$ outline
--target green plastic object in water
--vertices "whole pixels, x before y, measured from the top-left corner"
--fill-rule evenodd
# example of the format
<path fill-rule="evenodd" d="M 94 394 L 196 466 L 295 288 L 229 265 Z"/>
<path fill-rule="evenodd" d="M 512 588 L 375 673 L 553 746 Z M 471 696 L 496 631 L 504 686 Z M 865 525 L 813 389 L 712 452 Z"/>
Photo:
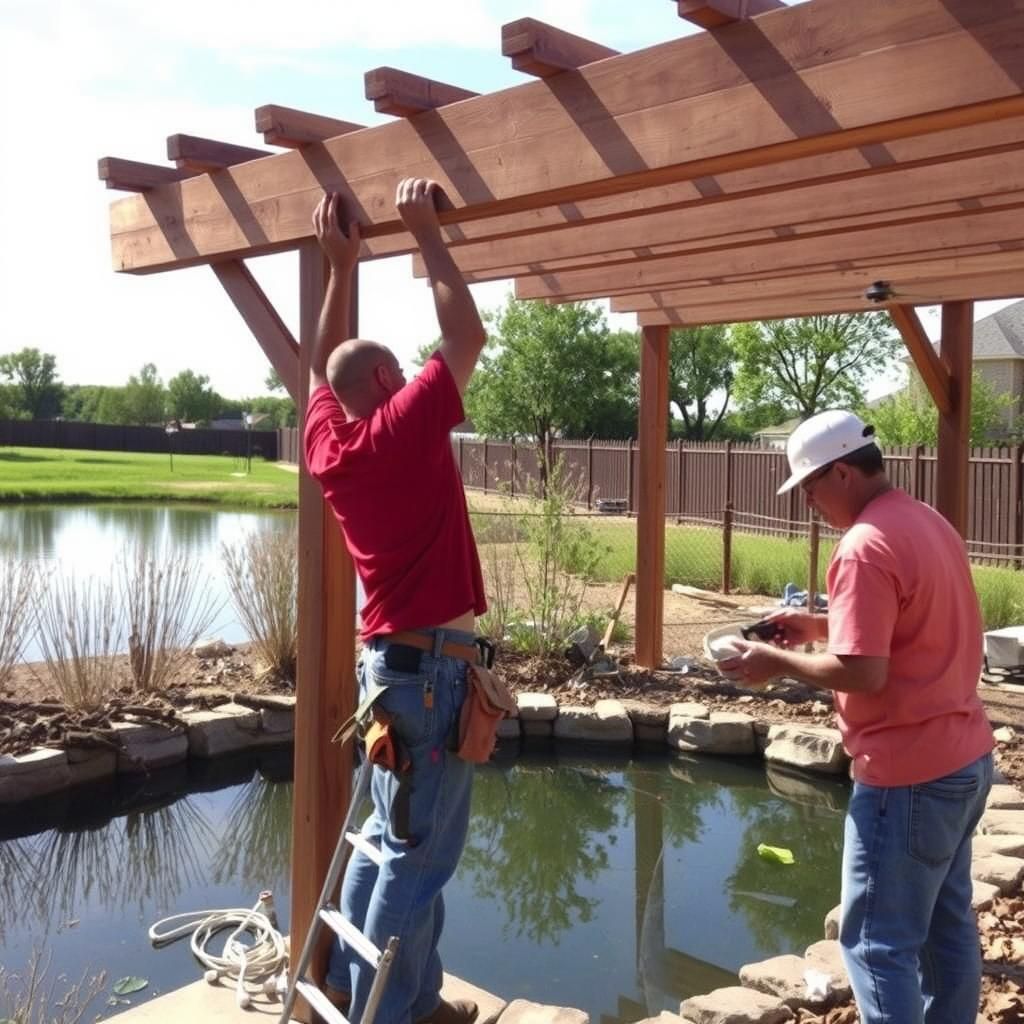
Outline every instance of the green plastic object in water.
<path fill-rule="evenodd" d="M 757 846 L 757 853 L 763 858 L 784 865 L 791 865 L 795 863 L 795 859 L 792 851 L 786 848 L 772 846 L 762 843 Z"/>

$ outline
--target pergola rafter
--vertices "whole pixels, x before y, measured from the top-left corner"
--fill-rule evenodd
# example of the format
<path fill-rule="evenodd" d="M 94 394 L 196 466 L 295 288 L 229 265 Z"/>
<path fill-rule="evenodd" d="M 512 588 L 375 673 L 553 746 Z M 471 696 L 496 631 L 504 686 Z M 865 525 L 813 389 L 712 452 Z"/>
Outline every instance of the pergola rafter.
<path fill-rule="evenodd" d="M 611 297 L 614 310 L 637 312 L 642 332 L 636 652 L 642 666 L 661 662 L 667 361 L 670 326 L 888 308 L 940 412 L 937 506 L 962 530 L 965 524 L 972 301 L 1024 293 L 1024 0 L 814 0 L 789 8 L 777 0 L 675 0 L 679 16 L 708 30 L 628 54 L 525 17 L 504 27 L 500 48 L 516 68 L 539 79 L 485 96 L 387 67 L 367 73 L 366 97 L 397 120 L 370 127 L 276 105 L 256 109 L 256 129 L 279 154 L 177 135 L 170 166 L 104 158 L 99 174 L 109 187 L 135 192 L 110 207 L 114 269 L 138 275 L 209 263 L 305 414 L 309 350 L 326 281 L 324 261 L 312 237 L 311 213 L 326 189 L 342 193 L 346 217 L 360 221 L 363 261 L 414 251 L 394 209 L 395 185 L 407 175 L 437 179 L 444 190 L 443 229 L 466 280 L 515 279 L 517 295 L 556 302 Z M 292 913 L 293 942 L 302 942 L 347 796 L 347 779 L 327 738 L 354 703 L 353 569 L 316 486 L 303 469 L 300 484 L 300 625 Z M 297 344 L 244 265 L 245 257 L 298 250 L 301 333 Z M 936 355 L 911 307 L 943 303 L 942 343 Z M 666 4 L 666 36 L 676 25 Z"/>

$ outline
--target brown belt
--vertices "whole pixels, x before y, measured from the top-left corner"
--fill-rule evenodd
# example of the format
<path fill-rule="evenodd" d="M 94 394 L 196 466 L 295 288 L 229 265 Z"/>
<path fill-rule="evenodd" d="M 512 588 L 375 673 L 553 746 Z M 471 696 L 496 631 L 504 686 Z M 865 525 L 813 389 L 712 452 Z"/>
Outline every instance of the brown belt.
<path fill-rule="evenodd" d="M 397 644 L 415 647 L 424 651 L 433 653 L 435 644 L 433 638 L 414 632 L 401 632 L 392 634 L 380 634 L 374 638 Z M 452 641 L 444 641 L 441 646 L 440 653 L 446 656 L 461 659 L 473 664 L 481 664 L 481 651 L 476 645 L 464 644 Z"/>

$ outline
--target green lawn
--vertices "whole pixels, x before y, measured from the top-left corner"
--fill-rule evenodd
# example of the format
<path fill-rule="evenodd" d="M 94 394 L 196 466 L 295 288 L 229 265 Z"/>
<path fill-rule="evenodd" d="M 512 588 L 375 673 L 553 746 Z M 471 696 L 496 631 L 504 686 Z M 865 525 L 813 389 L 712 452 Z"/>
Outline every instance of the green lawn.
<path fill-rule="evenodd" d="M 247 474 L 245 460 L 229 456 L 174 455 L 172 473 L 168 455 L 137 453 L 12 447 L 0 449 L 0 503 L 51 501 L 56 502 L 79 502 L 117 500 L 174 501 L 207 503 L 262 508 L 294 508 L 297 504 L 297 474 L 255 457 Z"/>

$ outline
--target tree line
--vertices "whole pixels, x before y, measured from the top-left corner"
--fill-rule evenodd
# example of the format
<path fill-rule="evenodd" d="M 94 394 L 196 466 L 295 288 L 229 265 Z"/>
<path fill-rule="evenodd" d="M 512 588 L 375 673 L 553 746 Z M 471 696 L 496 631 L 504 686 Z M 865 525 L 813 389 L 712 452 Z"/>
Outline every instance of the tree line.
<path fill-rule="evenodd" d="M 257 418 L 253 425 L 265 429 L 296 425 L 297 420 L 294 402 L 288 397 L 269 395 L 232 399 L 220 395 L 210 385 L 208 376 L 186 369 L 164 382 L 153 363 L 147 363 L 122 386 L 109 386 L 66 384 L 60 380 L 55 356 L 27 346 L 16 352 L 0 355 L 0 419 L 54 419 L 122 425 L 162 425 L 171 421 L 206 426 L 217 419 L 239 419 L 246 413 Z M 269 391 L 284 391 L 279 379 L 272 370 L 265 381 Z"/>

